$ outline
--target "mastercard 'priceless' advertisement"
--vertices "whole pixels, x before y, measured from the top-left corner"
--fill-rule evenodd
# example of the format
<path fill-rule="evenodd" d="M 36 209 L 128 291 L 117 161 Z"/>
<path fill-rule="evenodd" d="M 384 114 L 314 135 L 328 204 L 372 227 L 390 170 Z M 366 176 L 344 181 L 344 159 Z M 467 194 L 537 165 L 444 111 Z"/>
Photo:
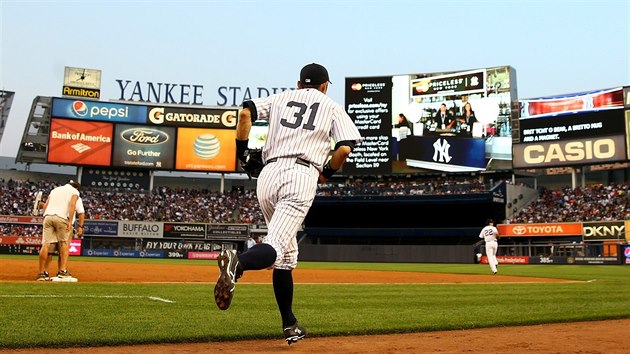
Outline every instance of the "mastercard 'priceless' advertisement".
<path fill-rule="evenodd" d="M 113 124 L 102 122 L 94 122 L 53 118 L 51 120 L 49 142 L 48 163 L 54 163 L 80 165 L 110 166 L 113 135 Z"/>
<path fill-rule="evenodd" d="M 236 172 L 236 148 L 235 143 L 236 135 L 236 131 L 231 129 L 211 129 L 189 128 L 178 128 L 177 138 L 176 159 L 176 169 L 187 171 L 226 172 Z"/>

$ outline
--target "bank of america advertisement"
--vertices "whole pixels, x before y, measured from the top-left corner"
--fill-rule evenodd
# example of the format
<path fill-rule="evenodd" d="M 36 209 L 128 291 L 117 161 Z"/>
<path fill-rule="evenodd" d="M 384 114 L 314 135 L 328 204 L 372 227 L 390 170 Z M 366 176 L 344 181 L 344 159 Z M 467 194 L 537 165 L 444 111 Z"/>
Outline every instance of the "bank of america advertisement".
<path fill-rule="evenodd" d="M 112 161 L 112 167 L 156 169 L 165 169 L 170 170 L 174 169 L 176 138 L 176 128 L 172 127 L 161 127 L 145 126 L 121 124 L 117 124 L 115 128 L 114 153 Z"/>
<path fill-rule="evenodd" d="M 49 163 L 53 163 L 77 165 L 110 166 L 111 160 L 113 133 L 113 124 L 109 123 L 73 120 L 52 118 L 50 123 L 49 146 L 47 161 Z"/>

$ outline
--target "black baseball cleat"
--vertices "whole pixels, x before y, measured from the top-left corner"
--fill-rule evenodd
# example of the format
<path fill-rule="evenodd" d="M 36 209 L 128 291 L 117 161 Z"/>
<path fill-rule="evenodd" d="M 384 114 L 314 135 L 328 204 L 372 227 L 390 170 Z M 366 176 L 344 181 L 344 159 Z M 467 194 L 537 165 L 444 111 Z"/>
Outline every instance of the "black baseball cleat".
<path fill-rule="evenodd" d="M 307 334 L 307 332 L 306 328 L 299 326 L 299 325 L 296 320 L 296 323 L 292 326 L 283 329 L 285 340 L 287 341 L 288 345 L 295 343 L 299 340 L 303 339 Z"/>
<path fill-rule="evenodd" d="M 214 293 L 215 301 L 219 309 L 223 310 L 227 310 L 231 303 L 233 297 L 236 280 L 240 277 L 238 264 L 239 266 L 238 258 L 235 253 L 230 250 L 222 250 L 218 258 L 218 265 L 220 270 L 220 274 L 214 289 Z"/>

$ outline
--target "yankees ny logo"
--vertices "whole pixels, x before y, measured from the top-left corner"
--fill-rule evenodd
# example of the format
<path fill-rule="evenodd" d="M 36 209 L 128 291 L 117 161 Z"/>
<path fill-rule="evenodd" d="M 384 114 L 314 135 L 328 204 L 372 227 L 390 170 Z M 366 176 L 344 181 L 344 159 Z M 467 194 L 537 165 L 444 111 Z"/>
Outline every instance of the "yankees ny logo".
<path fill-rule="evenodd" d="M 452 158 L 449 154 L 450 144 L 444 139 L 439 139 L 433 144 L 434 150 L 433 161 L 439 162 L 443 162 L 448 163 Z"/>

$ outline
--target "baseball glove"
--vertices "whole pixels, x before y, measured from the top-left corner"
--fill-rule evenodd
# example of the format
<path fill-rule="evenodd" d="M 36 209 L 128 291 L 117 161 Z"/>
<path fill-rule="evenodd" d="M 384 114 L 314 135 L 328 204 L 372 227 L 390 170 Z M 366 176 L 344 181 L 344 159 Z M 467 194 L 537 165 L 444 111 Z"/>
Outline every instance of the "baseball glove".
<path fill-rule="evenodd" d="M 257 178 L 260 174 L 264 166 L 262 155 L 262 149 L 248 149 L 245 154 L 245 162 L 241 161 L 241 167 L 247 174 L 250 179 Z"/>

